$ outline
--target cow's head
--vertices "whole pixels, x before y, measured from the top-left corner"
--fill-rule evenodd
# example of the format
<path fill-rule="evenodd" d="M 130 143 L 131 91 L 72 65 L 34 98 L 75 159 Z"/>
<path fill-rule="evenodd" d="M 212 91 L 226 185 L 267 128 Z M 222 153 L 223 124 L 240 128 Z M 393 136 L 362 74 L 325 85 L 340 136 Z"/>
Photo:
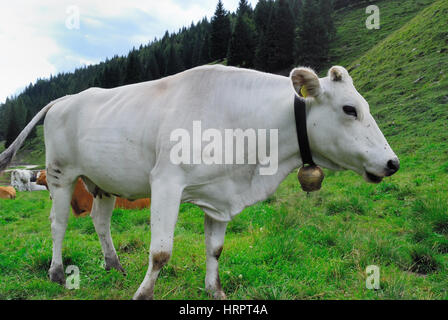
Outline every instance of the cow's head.
<path fill-rule="evenodd" d="M 392 175 L 397 172 L 400 166 L 399 160 L 389 145 L 370 113 L 369 105 L 354 87 L 352 79 L 345 68 L 337 66 L 331 68 L 327 77 L 319 79 L 313 70 L 306 68 L 296 68 L 291 73 L 292 83 L 297 95 L 304 86 L 307 98 L 307 119 L 309 140 L 314 160 L 319 165 L 334 170 L 341 170 L 350 169 L 363 176 L 368 182 L 377 183 L 381 182 L 384 177 Z"/>

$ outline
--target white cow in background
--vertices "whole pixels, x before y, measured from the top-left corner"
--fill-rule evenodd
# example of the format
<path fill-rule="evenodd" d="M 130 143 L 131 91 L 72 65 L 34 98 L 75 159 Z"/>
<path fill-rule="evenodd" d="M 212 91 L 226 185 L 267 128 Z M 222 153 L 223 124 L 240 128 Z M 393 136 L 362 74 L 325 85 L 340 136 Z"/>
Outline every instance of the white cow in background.
<path fill-rule="evenodd" d="M 39 185 L 35 182 L 31 182 L 30 187 L 31 185 L 31 191 L 47 191 L 46 187 L 44 186 Z"/>
<path fill-rule="evenodd" d="M 31 182 L 35 176 L 33 172 L 29 170 L 13 170 L 11 173 L 11 184 L 16 190 L 21 192 L 26 191 L 30 192 L 33 191 L 32 188 Z"/>
<path fill-rule="evenodd" d="M 9 148 L 0 155 L 0 171 L 8 165 L 32 129 L 45 116 L 45 133 L 47 180 L 53 201 L 50 215 L 53 240 L 53 257 L 49 273 L 51 280 L 64 284 L 65 278 L 62 256 L 62 244 L 70 211 L 70 202 L 76 181 L 80 176 L 95 198 L 91 215 L 101 243 L 107 268 L 122 269 L 111 238 L 110 221 L 116 196 L 133 199 L 151 196 L 151 239 L 148 271 L 143 282 L 135 295 L 134 299 L 151 299 L 159 272 L 171 257 L 175 229 L 180 202 L 196 203 L 205 212 L 206 265 L 206 289 L 216 298 L 225 298 L 218 275 L 218 260 L 223 247 L 225 233 L 228 222 L 246 207 L 266 199 L 292 171 L 302 165 L 296 130 L 294 111 L 294 99 L 304 85 L 309 95 L 306 99 L 308 135 L 314 162 L 320 166 L 335 170 L 352 170 L 363 176 L 368 182 L 377 183 L 399 170 L 399 160 L 387 142 L 370 113 L 368 104 L 355 88 L 347 69 L 334 66 L 322 80 L 309 68 L 293 69 L 290 78 L 256 71 L 220 66 L 203 66 L 163 79 L 110 89 L 93 88 L 72 96 L 67 96 L 50 103 L 38 113 Z M 208 132 L 220 133 L 227 129 L 238 130 L 278 131 L 277 172 L 271 175 L 261 175 L 259 170 L 266 165 L 264 158 L 260 159 L 255 148 L 245 150 L 244 159 L 257 159 L 253 164 L 236 164 L 174 163 L 169 156 L 177 142 L 171 140 L 171 134 L 177 130 L 191 130 L 193 123 L 199 120 Z"/>

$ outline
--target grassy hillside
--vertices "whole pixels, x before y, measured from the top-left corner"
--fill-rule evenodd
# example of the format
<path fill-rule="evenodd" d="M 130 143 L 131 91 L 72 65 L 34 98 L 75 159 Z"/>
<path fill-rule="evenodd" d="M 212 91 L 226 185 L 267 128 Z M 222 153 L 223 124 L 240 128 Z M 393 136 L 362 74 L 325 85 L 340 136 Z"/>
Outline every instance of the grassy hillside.
<path fill-rule="evenodd" d="M 221 278 L 224 289 L 230 299 L 448 299 L 448 190 L 445 185 L 448 178 L 448 78 L 444 66 L 448 65 L 448 1 L 435 2 L 374 46 L 362 46 L 363 55 L 351 61 L 352 66 L 360 65 L 352 73 L 356 85 L 370 103 L 372 112 L 402 163 L 401 172 L 378 185 L 366 184 L 361 178 L 350 172 L 336 173 L 328 172 L 322 191 L 308 196 L 302 192 L 294 175 L 287 178 L 273 197 L 246 210 L 230 224 L 221 261 Z M 117 251 L 129 275 L 125 277 L 115 272 L 106 272 L 102 267 L 101 248 L 90 219 L 70 219 L 64 250 L 65 263 L 79 266 L 81 273 L 81 290 L 69 291 L 48 281 L 47 272 L 51 257 L 51 239 L 48 218 L 51 203 L 47 192 L 19 193 L 16 202 L 0 200 L 0 299 L 130 299 L 146 273 L 149 243 L 149 212 L 114 210 L 112 232 Z M 156 287 L 156 299 L 207 299 L 204 287 L 205 266 L 203 226 L 203 213 L 194 205 L 183 205 L 176 230 L 173 258 L 163 270 Z M 374 264 L 381 269 L 381 290 L 367 290 L 365 268 Z"/>
<path fill-rule="evenodd" d="M 45 165 L 45 150 L 44 141 L 43 126 L 41 125 L 36 127 L 36 137 L 27 139 L 15 158 L 14 162 L 18 163 L 27 164 L 31 164 L 38 165 L 44 167 Z"/>
<path fill-rule="evenodd" d="M 374 114 L 384 125 L 385 133 L 389 136 L 393 136 L 403 147 L 402 151 L 414 155 L 417 148 L 424 147 L 431 151 L 429 144 L 444 144 L 447 136 L 446 126 L 447 114 L 446 106 L 448 102 L 448 80 L 446 68 L 448 61 L 448 25 L 446 21 L 446 8 L 448 4 L 446 1 L 438 1 L 409 23 L 382 42 L 356 61 L 351 64 L 360 66 L 351 73 L 360 91 L 364 94 L 371 105 Z M 433 161 L 428 161 L 429 166 Z"/>
<path fill-rule="evenodd" d="M 367 29 L 365 24 L 368 16 L 366 13 L 366 5 L 355 9 L 350 8 L 340 10 L 336 13 L 335 18 L 336 35 L 334 41 L 330 44 L 329 65 L 337 65 L 348 66 L 356 59 L 365 53 L 392 33 L 400 28 L 412 19 L 422 10 L 430 4 L 434 3 L 435 0 L 389 0 L 385 1 L 375 1 L 375 5 L 379 7 L 380 11 L 381 27 L 377 30 L 371 30 Z"/>
<path fill-rule="evenodd" d="M 40 167 L 45 167 L 45 150 L 44 141 L 43 126 L 41 125 L 36 127 L 36 137 L 28 138 L 13 160 L 13 164 L 32 164 L 37 165 Z M 0 152 L 4 151 L 4 141 L 0 141 Z"/>

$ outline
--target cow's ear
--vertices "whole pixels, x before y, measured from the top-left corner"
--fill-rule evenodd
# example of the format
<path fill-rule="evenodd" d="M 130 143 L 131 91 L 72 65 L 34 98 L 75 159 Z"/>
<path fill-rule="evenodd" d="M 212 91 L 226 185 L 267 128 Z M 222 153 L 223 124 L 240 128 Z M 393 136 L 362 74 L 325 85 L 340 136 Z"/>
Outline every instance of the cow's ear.
<path fill-rule="evenodd" d="M 296 93 L 300 95 L 300 92 L 306 92 L 308 97 L 317 97 L 321 92 L 321 88 L 318 76 L 312 69 L 303 67 L 293 69 L 290 75 L 291 80 Z M 302 90 L 304 86 L 305 90 Z"/>
<path fill-rule="evenodd" d="M 329 70 L 328 75 L 332 81 L 338 82 L 343 81 L 350 80 L 351 82 L 351 78 L 348 72 L 344 67 L 338 66 L 334 66 Z"/>

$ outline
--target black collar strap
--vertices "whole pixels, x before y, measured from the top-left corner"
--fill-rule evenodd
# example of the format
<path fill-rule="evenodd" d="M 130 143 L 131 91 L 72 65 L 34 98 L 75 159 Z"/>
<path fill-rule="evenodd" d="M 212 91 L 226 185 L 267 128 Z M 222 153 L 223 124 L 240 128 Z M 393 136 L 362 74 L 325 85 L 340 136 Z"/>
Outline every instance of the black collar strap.
<path fill-rule="evenodd" d="M 295 119 L 297 134 L 299 145 L 300 152 L 303 164 L 303 166 L 307 165 L 316 166 L 312 158 L 307 131 L 306 112 L 306 106 L 305 99 L 295 95 L 294 109 L 295 115 Z"/>

